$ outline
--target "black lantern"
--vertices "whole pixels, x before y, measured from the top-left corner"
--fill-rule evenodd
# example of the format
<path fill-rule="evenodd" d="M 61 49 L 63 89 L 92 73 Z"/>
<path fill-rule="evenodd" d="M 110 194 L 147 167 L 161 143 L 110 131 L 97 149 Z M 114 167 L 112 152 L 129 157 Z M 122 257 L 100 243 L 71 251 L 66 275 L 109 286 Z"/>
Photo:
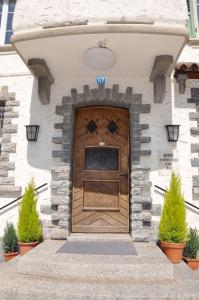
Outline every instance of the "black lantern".
<path fill-rule="evenodd" d="M 168 142 L 177 142 L 179 137 L 179 129 L 180 125 L 167 125 L 166 126 L 165 125 L 167 134 Z"/>
<path fill-rule="evenodd" d="M 26 125 L 26 136 L 28 141 L 37 141 L 39 129 L 39 125 Z"/>

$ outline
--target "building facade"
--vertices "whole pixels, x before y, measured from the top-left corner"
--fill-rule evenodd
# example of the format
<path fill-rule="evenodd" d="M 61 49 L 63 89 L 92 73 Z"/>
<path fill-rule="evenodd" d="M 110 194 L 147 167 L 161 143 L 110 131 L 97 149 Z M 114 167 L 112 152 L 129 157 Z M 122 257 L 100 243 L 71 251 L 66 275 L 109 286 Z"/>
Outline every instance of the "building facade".
<path fill-rule="evenodd" d="M 113 233 L 118 232 L 129 232 L 135 241 L 147 241 L 157 238 L 157 228 L 163 202 L 163 193 L 156 186 L 163 188 L 167 187 L 173 170 L 181 176 L 182 188 L 186 200 L 195 205 L 199 205 L 199 81 L 198 19 L 197 11 L 199 3 L 192 1 L 178 0 L 163 4 L 161 0 L 119 1 L 86 0 L 76 1 L 55 1 L 48 0 L 31 2 L 22 0 L 14 1 L 3 0 L 1 8 L 0 51 L 0 83 L 1 87 L 0 100 L 1 141 L 0 170 L 0 207 L 20 196 L 28 182 L 33 178 L 37 187 L 47 183 L 47 187 L 39 192 L 38 207 L 45 237 L 53 239 L 66 239 L 71 232 Z M 17 222 L 17 203 L 0 211 L 0 236 L 7 220 Z M 187 220 L 190 225 L 199 227 L 197 210 L 187 205 Z M 39 128 L 37 141 L 27 141 L 27 130 L 33 131 Z M 179 130 L 179 137 L 175 134 L 167 135 L 168 124 L 170 130 Z"/>

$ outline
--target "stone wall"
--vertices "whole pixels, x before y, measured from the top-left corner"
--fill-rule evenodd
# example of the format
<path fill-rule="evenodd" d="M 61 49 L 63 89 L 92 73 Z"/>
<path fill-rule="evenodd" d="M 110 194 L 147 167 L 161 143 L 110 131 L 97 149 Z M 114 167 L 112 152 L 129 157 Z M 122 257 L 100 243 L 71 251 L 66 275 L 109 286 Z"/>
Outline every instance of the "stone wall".
<path fill-rule="evenodd" d="M 133 89 L 127 86 L 126 93 L 120 93 L 119 89 L 119 85 L 113 85 L 112 89 L 101 86 L 97 89 L 90 89 L 89 86 L 84 86 L 84 92 L 79 95 L 76 89 L 71 89 L 71 97 L 64 97 L 62 101 L 62 105 L 56 107 L 56 114 L 63 116 L 63 122 L 54 124 L 56 129 L 62 129 L 62 137 L 53 137 L 52 140 L 53 143 L 62 145 L 62 149 L 53 151 L 53 158 L 60 158 L 60 165 L 52 169 L 51 196 L 51 207 L 43 207 L 43 211 L 50 211 L 52 223 L 43 230 L 47 236 L 53 239 L 66 239 L 71 230 L 71 218 L 72 186 L 71 174 L 73 157 L 72 153 L 74 121 L 73 118 L 75 108 L 96 105 L 103 105 L 117 107 L 124 107 L 129 109 L 130 117 L 130 142 L 131 146 L 130 155 L 131 159 L 130 170 L 130 230 L 133 240 L 138 241 L 145 241 L 150 240 L 153 234 L 151 228 L 152 207 L 151 192 L 150 193 L 151 184 L 149 181 L 149 168 L 143 168 L 140 164 L 140 158 L 143 156 L 151 156 L 151 150 L 141 150 L 141 144 L 150 143 L 150 137 L 143 135 L 144 130 L 148 129 L 148 124 L 144 124 L 140 122 L 140 114 L 150 113 L 150 104 L 142 104 L 142 95 L 138 94 L 133 94 Z"/>
<path fill-rule="evenodd" d="M 9 173 L 10 171 L 14 172 L 15 169 L 15 163 L 10 161 L 10 154 L 16 153 L 16 143 L 12 141 L 12 137 L 17 134 L 17 125 L 12 123 L 13 118 L 18 118 L 18 112 L 15 111 L 15 107 L 19 106 L 19 101 L 15 101 L 15 94 L 8 92 L 8 87 L 2 86 L 0 93 L 0 101 L 5 102 L 5 110 L 3 123 L 2 136 L 1 148 L 0 159 L 0 193 L 1 197 L 18 197 L 21 192 L 21 188 L 15 186 L 15 180 L 14 173 L 10 177 Z"/>
<path fill-rule="evenodd" d="M 195 104 L 196 110 L 196 112 L 193 112 L 189 113 L 189 116 L 190 120 L 195 121 L 196 121 L 196 126 L 190 128 L 190 134 L 195 137 L 199 137 L 199 88 L 191 88 L 191 98 L 188 99 L 188 103 L 192 103 Z M 199 150 L 199 143 L 196 142 L 191 144 L 191 153 L 195 154 L 198 156 L 196 157 L 191 159 L 191 163 L 192 167 L 197 168 L 199 173 L 199 156 L 198 158 Z M 193 178 L 193 190 L 192 188 L 193 195 L 193 199 L 198 199 L 199 197 L 199 175 L 195 175 L 191 178 Z"/>

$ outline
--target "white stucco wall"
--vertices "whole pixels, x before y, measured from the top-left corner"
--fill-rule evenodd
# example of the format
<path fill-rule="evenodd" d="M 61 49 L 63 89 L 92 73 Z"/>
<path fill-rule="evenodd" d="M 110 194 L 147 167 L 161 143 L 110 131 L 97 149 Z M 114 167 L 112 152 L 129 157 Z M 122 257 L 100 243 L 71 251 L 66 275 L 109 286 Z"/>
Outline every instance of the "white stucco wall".
<path fill-rule="evenodd" d="M 44 26 L 51 26 L 68 24 L 71 22 L 76 22 L 78 23 L 87 21 L 92 22 L 117 21 L 142 22 L 150 22 L 180 24 L 184 25 L 187 18 L 187 13 L 186 2 L 185 0 L 167 1 L 167 2 L 159 0 L 96 0 L 55 0 L 57 1 L 49 0 L 41 0 L 43 1 L 36 0 L 32 1 L 22 0 L 17 0 L 16 11 L 14 21 L 14 31 L 26 31 L 30 29 L 41 28 Z"/>
<path fill-rule="evenodd" d="M 83 85 L 87 84 L 92 88 L 96 86 L 95 80 L 97 75 L 90 77 L 70 77 L 70 70 L 68 70 L 68 76 L 55 81 L 51 91 L 51 101 L 50 105 L 42 106 L 38 98 L 37 89 L 37 83 L 27 69 L 16 53 L 0 53 L 0 86 L 8 85 L 10 92 L 16 92 L 16 101 L 20 101 L 20 106 L 15 109 L 19 111 L 19 117 L 14 120 L 18 127 L 18 134 L 13 137 L 17 144 L 16 154 L 11 154 L 11 160 L 15 161 L 15 186 L 21 186 L 23 190 L 28 181 L 34 176 L 36 187 L 47 182 L 49 187 L 39 195 L 38 209 L 41 204 L 50 204 L 50 195 L 51 167 L 59 163 L 59 159 L 52 159 L 52 150 L 59 150 L 61 146 L 52 144 L 51 140 L 53 136 L 61 135 L 61 130 L 54 130 L 54 123 L 60 123 L 63 117 L 55 115 L 55 106 L 61 104 L 63 96 L 70 95 L 71 88 L 77 88 L 79 92 L 82 90 Z M 198 80 L 188 80 L 185 94 L 179 96 L 178 87 L 174 80 L 167 80 L 167 91 L 165 99 L 162 104 L 154 104 L 153 97 L 153 86 L 147 77 L 137 77 L 120 78 L 113 75 L 107 77 L 107 87 L 111 87 L 114 84 L 119 84 L 121 92 L 125 91 L 127 86 L 132 86 L 135 93 L 141 93 L 143 96 L 143 103 L 151 103 L 151 113 L 142 115 L 140 120 L 144 124 L 149 124 L 149 129 L 142 132 L 144 136 L 151 136 L 151 144 L 142 144 L 142 149 L 152 150 L 151 157 L 142 158 L 141 165 L 151 167 L 150 178 L 152 185 L 152 191 L 153 203 L 159 204 L 163 202 L 162 194 L 155 189 L 153 185 L 158 185 L 164 188 L 168 186 L 171 170 L 166 170 L 163 165 L 159 160 L 163 153 L 173 153 L 179 160 L 173 164 L 173 169 L 181 175 L 182 179 L 182 187 L 186 200 L 199 205 L 199 200 L 192 200 L 192 175 L 197 175 L 197 168 L 192 168 L 191 163 L 190 145 L 197 139 L 190 135 L 190 127 L 195 126 L 195 122 L 189 120 L 189 112 L 194 112 L 195 108 L 194 104 L 187 104 L 187 98 L 190 98 L 190 87 L 199 87 Z M 180 124 L 180 135 L 178 143 L 168 143 L 164 125 L 173 123 Z M 36 143 L 28 143 L 26 139 L 25 128 L 26 124 L 36 124 L 40 125 L 39 139 Z M 7 219 L 16 223 L 17 219 L 17 207 L 9 210 L 4 214 L 0 214 L 0 236 L 1 236 Z M 187 209 L 188 217 L 188 222 L 193 226 L 199 226 L 198 215 L 190 209 Z M 0 197 L 0 206 L 7 203 L 8 199 L 4 199 Z M 51 216 L 45 215 L 41 215 L 42 219 L 47 219 Z M 158 220 L 158 217 L 154 217 L 153 220 Z"/>

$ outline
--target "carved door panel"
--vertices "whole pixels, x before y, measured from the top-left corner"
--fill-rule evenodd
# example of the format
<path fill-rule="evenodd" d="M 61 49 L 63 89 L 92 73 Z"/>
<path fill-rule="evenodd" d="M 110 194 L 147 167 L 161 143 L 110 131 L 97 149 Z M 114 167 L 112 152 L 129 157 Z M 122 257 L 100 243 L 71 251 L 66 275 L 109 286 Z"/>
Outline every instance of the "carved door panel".
<path fill-rule="evenodd" d="M 76 114 L 75 137 L 73 180 L 72 224 L 72 232 L 105 232 L 109 233 L 120 232 L 129 232 L 129 189 L 128 185 L 129 177 L 129 118 L 128 111 L 124 109 L 101 107 L 90 107 L 92 108 L 79 109 Z"/>

